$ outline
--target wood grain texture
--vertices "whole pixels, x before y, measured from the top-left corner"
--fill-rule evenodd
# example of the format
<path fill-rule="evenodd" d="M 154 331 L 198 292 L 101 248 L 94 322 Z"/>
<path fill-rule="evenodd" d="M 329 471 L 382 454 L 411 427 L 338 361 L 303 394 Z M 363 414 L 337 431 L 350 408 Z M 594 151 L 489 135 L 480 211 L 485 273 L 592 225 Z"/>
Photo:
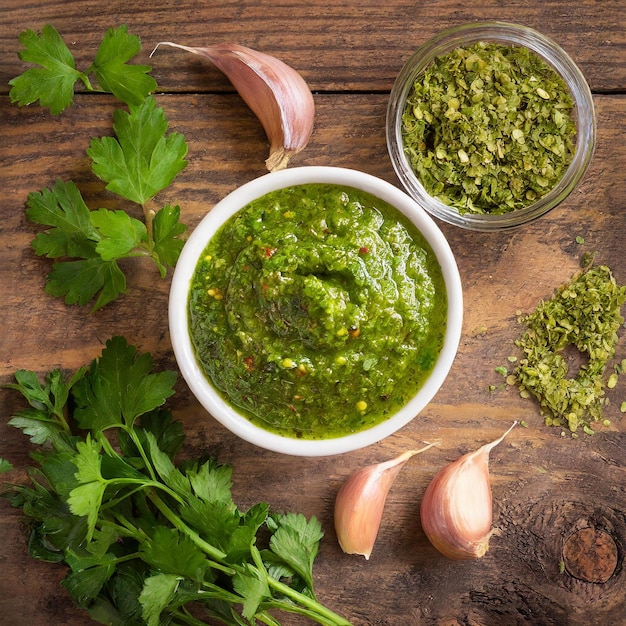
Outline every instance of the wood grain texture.
<path fill-rule="evenodd" d="M 146 10 L 144 3 L 118 0 L 98 4 L 92 0 L 73 0 L 70 9 L 64 0 L 3 0 L 0 33 L 0 54 L 6 61 L 0 68 L 0 89 L 7 89 L 7 81 L 23 70 L 15 55 L 18 34 L 26 29 L 39 30 L 47 23 L 53 24 L 63 35 L 77 59 L 77 67 L 87 68 L 107 27 L 126 23 L 131 32 L 140 35 L 144 44 L 143 62 L 157 42 L 167 40 L 192 45 L 206 45 L 230 40 L 279 56 L 299 70 L 315 91 L 388 91 L 401 67 L 417 47 L 442 29 L 468 22 L 497 20 L 520 23 L 543 32 L 567 51 L 584 72 L 593 91 L 617 91 L 626 87 L 625 31 L 622 0 L 588 0 L 573 2 L 558 0 L 483 0 L 478 3 L 463 3 L 456 0 L 397 0 L 382 2 L 376 0 L 303 2 L 299 0 L 276 0 L 270 3 L 251 0 L 154 0 Z M 230 90 L 228 82 L 210 65 L 180 52 L 161 50 L 152 60 L 155 77 L 163 90 L 201 92 Z"/>
<path fill-rule="evenodd" d="M 450 0 L 422 2 L 187 2 L 77 2 L 4 0 L 0 25 L 0 321 L 0 383 L 9 382 L 15 369 L 78 368 L 99 354 L 107 338 L 118 333 L 155 357 L 159 368 L 175 369 L 167 327 L 169 277 L 161 281 L 153 268 L 135 260 L 127 263 L 129 292 L 115 304 L 94 314 L 46 296 L 43 289 L 51 261 L 34 256 L 29 244 L 38 229 L 23 216 L 27 194 L 51 185 L 57 178 L 76 181 L 91 208 L 120 206 L 91 172 L 85 151 L 92 137 L 110 134 L 114 100 L 107 96 L 77 94 L 75 106 L 56 119 L 37 107 L 21 108 L 9 104 L 7 81 L 24 68 L 15 58 L 18 31 L 51 22 L 65 34 L 83 61 L 108 26 L 124 22 L 150 46 L 151 41 L 176 38 L 194 43 L 231 38 L 236 31 L 240 42 L 277 53 L 300 69 L 315 90 L 316 127 L 310 144 L 291 164 L 355 167 L 398 185 L 386 151 L 384 126 L 388 92 L 400 65 L 418 43 L 451 23 L 494 17 L 533 25 L 560 42 L 579 62 L 594 89 L 599 141 L 589 170 L 578 189 L 550 214 L 520 229 L 504 233 L 474 233 L 439 223 L 456 256 L 464 288 L 465 308 L 461 344 L 452 371 L 437 396 L 411 424 L 379 444 L 335 458 L 294 458 L 267 452 L 239 440 L 204 413 L 180 379 L 171 406 L 188 435 L 183 455 L 212 454 L 234 467 L 234 498 L 243 508 L 266 499 L 275 509 L 319 516 L 326 533 L 314 570 L 319 598 L 358 626 L 536 626 L 619 625 L 626 614 L 624 555 L 626 548 L 626 436 L 620 403 L 626 399 L 626 376 L 608 393 L 610 426 L 593 436 L 573 440 L 543 426 L 535 403 L 521 398 L 493 368 L 509 364 L 519 334 L 518 311 L 527 312 L 573 274 L 583 253 L 596 251 L 596 259 L 611 266 L 619 283 L 626 284 L 626 193 L 624 183 L 626 111 L 626 65 L 623 2 L 493 1 L 474 6 Z M 261 126 L 221 76 L 192 58 L 163 50 L 153 62 L 158 80 L 166 92 L 157 95 L 173 129 L 184 133 L 189 144 L 189 165 L 159 200 L 180 204 L 184 220 L 192 229 L 213 205 L 234 188 L 263 174 L 268 145 Z M 486 556 L 477 562 L 456 563 L 446 560 L 431 547 L 421 529 L 418 510 L 425 487 L 439 469 L 462 454 L 498 437 L 515 420 L 525 420 L 490 454 L 496 533 Z M 91 623 L 70 601 L 59 583 L 63 569 L 28 558 L 24 518 L 2 499 L 0 509 L 0 624 L 81 626 Z M 370 561 L 340 553 L 332 525 L 334 499 L 340 485 L 355 468 L 385 460 L 422 441 L 440 441 L 439 446 L 409 461 L 390 492 L 378 540 Z M 588 583 L 560 570 L 563 546 L 574 533 L 586 528 L 602 529 L 615 540 L 619 553 L 615 572 L 604 584 Z M 16 394 L 0 388 L 0 455 L 16 467 L 5 479 L 24 482 L 30 447 L 25 436 L 5 423 L 22 406 Z M 625 330 L 621 328 L 617 359 L 626 357 Z"/>

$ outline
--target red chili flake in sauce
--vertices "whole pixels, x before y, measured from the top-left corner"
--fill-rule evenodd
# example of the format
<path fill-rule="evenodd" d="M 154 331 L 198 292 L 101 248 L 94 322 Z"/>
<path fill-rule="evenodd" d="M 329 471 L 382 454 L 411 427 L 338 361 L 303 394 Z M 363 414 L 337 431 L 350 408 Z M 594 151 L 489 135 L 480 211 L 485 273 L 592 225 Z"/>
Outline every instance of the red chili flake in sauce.
<path fill-rule="evenodd" d="M 270 258 L 271 257 L 276 253 L 277 249 L 278 248 L 274 248 L 262 247 L 263 250 L 266 258 Z"/>

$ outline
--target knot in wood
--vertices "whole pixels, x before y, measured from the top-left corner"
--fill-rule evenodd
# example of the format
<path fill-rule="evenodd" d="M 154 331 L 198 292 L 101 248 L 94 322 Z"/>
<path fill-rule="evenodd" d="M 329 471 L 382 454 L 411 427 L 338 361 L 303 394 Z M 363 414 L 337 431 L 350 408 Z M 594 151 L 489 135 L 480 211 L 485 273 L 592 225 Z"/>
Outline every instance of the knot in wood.
<path fill-rule="evenodd" d="M 609 533 L 600 529 L 588 527 L 577 531 L 568 537 L 563 546 L 563 558 L 566 569 L 571 576 L 590 583 L 605 583 L 611 578 L 617 566 L 618 556 L 618 551 L 616 543 Z"/>

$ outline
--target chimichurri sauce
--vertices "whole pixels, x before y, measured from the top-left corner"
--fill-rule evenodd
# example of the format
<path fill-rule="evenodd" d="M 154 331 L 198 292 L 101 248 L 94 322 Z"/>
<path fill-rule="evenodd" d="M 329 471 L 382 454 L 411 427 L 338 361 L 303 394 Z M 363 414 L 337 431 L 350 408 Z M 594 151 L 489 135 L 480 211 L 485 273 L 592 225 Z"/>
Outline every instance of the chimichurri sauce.
<path fill-rule="evenodd" d="M 441 271 L 435 255 L 415 226 L 394 207 L 360 190 L 331 184 L 304 184 L 272 192 L 249 204 L 226 222 L 208 244 L 199 260 L 192 280 L 189 299 L 190 329 L 198 360 L 209 380 L 230 404 L 261 428 L 296 438 L 325 439 L 360 431 L 381 422 L 409 401 L 431 371 L 442 347 L 447 313 L 446 293 Z"/>

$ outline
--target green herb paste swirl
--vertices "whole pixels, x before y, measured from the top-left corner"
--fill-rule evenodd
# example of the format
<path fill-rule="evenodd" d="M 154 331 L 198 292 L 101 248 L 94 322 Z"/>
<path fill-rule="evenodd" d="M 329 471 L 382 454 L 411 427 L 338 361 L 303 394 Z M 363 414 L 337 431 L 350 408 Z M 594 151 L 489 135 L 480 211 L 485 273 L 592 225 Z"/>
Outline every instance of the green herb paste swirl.
<path fill-rule="evenodd" d="M 329 184 L 308 184 L 289 187 L 266 195 L 243 208 L 224 225 L 209 242 L 196 267 L 189 295 L 190 329 L 198 360 L 207 376 L 224 398 L 254 423 L 270 431 L 297 438 L 316 439 L 331 438 L 366 429 L 382 421 L 409 401 L 430 373 L 442 347 L 447 315 L 447 299 L 441 269 L 433 252 L 417 228 L 394 207 L 360 190 Z"/>

